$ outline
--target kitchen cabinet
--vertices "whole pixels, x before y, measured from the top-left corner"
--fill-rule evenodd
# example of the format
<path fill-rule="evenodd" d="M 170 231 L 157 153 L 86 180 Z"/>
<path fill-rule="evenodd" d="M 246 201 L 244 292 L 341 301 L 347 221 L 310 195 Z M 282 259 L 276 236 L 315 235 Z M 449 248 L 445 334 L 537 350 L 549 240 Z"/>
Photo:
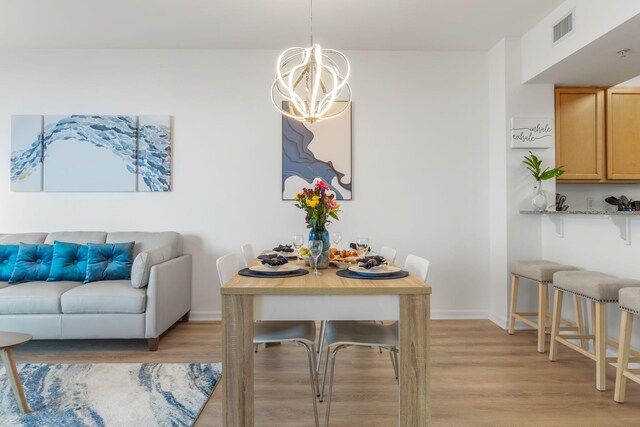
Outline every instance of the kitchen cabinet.
<path fill-rule="evenodd" d="M 640 180 L 640 88 L 632 88 L 612 87 L 607 90 L 606 117 L 607 136 L 606 141 L 607 165 L 607 180 Z"/>
<path fill-rule="evenodd" d="M 605 89 L 596 87 L 556 87 L 555 92 L 556 161 L 556 165 L 564 167 L 565 173 L 557 179 L 560 181 L 589 182 L 598 182 L 606 180 L 605 165 Z"/>

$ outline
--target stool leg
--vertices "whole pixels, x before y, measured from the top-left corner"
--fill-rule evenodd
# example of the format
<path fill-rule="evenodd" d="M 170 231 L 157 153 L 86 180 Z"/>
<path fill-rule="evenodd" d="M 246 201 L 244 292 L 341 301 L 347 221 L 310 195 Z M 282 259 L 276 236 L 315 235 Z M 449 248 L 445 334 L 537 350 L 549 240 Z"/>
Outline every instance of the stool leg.
<path fill-rule="evenodd" d="M 626 377 L 623 375 L 628 366 L 629 353 L 633 319 L 633 314 L 622 309 L 621 314 L 620 339 L 619 344 L 617 366 L 614 400 L 619 403 L 623 403 L 625 399 L 626 383 Z"/>
<path fill-rule="evenodd" d="M 574 294 L 573 297 L 575 313 L 576 323 L 578 330 L 578 335 L 585 335 L 582 307 L 582 301 L 580 296 Z M 581 339 L 580 342 L 582 348 L 586 350 L 587 348 L 587 339 Z"/>
<path fill-rule="evenodd" d="M 519 277 L 512 274 L 511 291 L 510 305 L 509 314 L 509 318 L 508 333 L 512 335 L 515 331 L 515 320 L 514 315 L 516 311 L 518 295 Z"/>
<path fill-rule="evenodd" d="M 558 348 L 556 339 L 557 335 L 558 337 L 561 320 L 561 316 L 563 297 L 563 291 L 556 288 L 554 294 L 554 304 L 552 320 L 552 324 L 550 342 L 550 348 L 549 359 L 552 361 L 556 361 L 557 357 L 557 348 Z"/>
<path fill-rule="evenodd" d="M 606 303 L 596 303 L 596 322 L 595 345 L 596 367 L 596 388 L 600 391 L 606 391 L 606 377 L 605 373 L 606 363 Z"/>
<path fill-rule="evenodd" d="M 541 282 L 539 284 L 538 309 L 538 353 L 545 353 L 545 343 L 546 321 L 546 317 L 548 301 L 548 284 Z"/>

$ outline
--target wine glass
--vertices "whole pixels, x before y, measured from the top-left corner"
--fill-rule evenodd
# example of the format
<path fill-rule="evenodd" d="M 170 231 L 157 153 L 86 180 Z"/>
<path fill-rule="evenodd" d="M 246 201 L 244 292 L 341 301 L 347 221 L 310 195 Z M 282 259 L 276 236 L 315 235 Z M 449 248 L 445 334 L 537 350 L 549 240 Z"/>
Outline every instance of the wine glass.
<path fill-rule="evenodd" d="M 369 239 L 366 237 L 358 237 L 356 241 L 356 249 L 360 258 L 365 257 L 369 249 Z"/>
<path fill-rule="evenodd" d="M 314 240 L 308 242 L 310 253 L 314 260 L 314 270 L 313 274 L 318 275 L 322 274 L 317 271 L 318 258 L 322 253 L 323 245 L 323 241 L 321 240 Z"/>
<path fill-rule="evenodd" d="M 300 253 L 300 249 L 304 244 L 304 236 L 300 234 L 295 234 L 293 237 L 293 242 L 292 240 L 293 245 L 296 250 L 296 259 L 298 263 L 299 265 L 300 263 L 300 258 L 301 260 Z"/>
<path fill-rule="evenodd" d="M 340 232 L 333 232 L 332 235 L 333 242 L 335 243 L 337 249 L 337 245 L 342 241 L 342 233 Z"/>

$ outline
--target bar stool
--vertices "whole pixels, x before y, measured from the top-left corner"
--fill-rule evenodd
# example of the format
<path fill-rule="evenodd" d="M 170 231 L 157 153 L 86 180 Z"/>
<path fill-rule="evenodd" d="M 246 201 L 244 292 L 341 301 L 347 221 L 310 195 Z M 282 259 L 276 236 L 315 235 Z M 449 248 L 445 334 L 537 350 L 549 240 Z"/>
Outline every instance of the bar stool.
<path fill-rule="evenodd" d="M 606 337 L 606 303 L 618 303 L 618 294 L 621 289 L 627 287 L 640 287 L 640 281 L 636 280 L 619 278 L 599 272 L 587 271 L 563 271 L 554 274 L 553 281 L 555 289 L 550 351 L 549 358 L 552 362 L 557 360 L 558 342 L 588 357 L 596 362 L 596 388 L 600 391 L 606 391 L 606 382 L 605 371 L 607 360 L 613 361 L 617 358 L 606 358 L 606 345 L 618 346 L 617 342 Z M 560 323 L 563 298 L 565 291 L 590 302 L 591 310 L 591 334 L 580 333 L 576 335 L 560 334 Z M 569 341 L 570 339 L 593 340 L 594 344 L 594 351 L 592 352 Z"/>
<path fill-rule="evenodd" d="M 621 311 L 620 339 L 618 351 L 617 367 L 614 400 L 619 403 L 623 403 L 625 399 L 626 383 L 627 378 L 635 382 L 640 384 L 640 369 L 628 369 L 628 362 L 636 363 L 640 363 L 640 352 L 631 349 L 630 346 L 632 327 L 634 315 L 640 315 L 640 288 L 624 288 L 619 291 L 619 304 Z M 633 357 L 628 356 L 632 353 Z"/>
<path fill-rule="evenodd" d="M 512 270 L 511 295 L 510 301 L 508 334 L 513 335 L 515 331 L 515 325 L 516 319 L 538 330 L 538 352 L 545 353 L 545 334 L 547 330 L 548 318 L 551 317 L 548 305 L 548 286 L 553 282 L 553 274 L 560 271 L 569 271 L 578 270 L 578 268 L 571 266 L 543 260 L 522 260 L 514 263 Z M 520 278 L 524 278 L 538 283 L 538 312 L 517 312 L 518 292 Z M 577 324 L 573 324 L 567 321 L 562 322 L 568 325 L 567 329 L 573 330 L 581 328 L 582 322 L 582 313 L 581 306 L 577 302 L 575 307 Z M 537 316 L 537 322 L 527 318 Z"/>

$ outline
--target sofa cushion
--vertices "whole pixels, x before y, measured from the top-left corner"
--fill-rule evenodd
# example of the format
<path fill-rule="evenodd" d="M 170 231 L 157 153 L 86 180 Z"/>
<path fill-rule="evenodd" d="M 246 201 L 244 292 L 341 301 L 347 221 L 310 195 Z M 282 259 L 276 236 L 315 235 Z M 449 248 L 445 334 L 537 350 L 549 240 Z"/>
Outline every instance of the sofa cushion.
<path fill-rule="evenodd" d="M 105 281 L 93 282 L 73 289 L 63 294 L 61 298 L 62 313 L 67 314 L 90 313 L 125 313 L 136 314 L 145 312 L 146 302 L 146 292 L 142 289 L 136 289 L 132 287 L 130 280 L 107 280 Z"/>
<path fill-rule="evenodd" d="M 74 243 L 84 245 L 88 243 L 94 243 L 98 244 L 106 242 L 106 232 L 85 231 L 76 231 L 72 232 L 57 232 L 49 233 L 43 243 L 50 244 L 54 244 L 54 241 Z"/>
<path fill-rule="evenodd" d="M 86 276 L 87 264 L 87 246 L 73 243 L 55 241 L 54 246 L 50 272 L 47 281 L 84 281 Z"/>
<path fill-rule="evenodd" d="M 33 244 L 40 244 L 44 243 L 47 233 L 16 233 L 12 234 L 7 234 L 0 237 L 0 244 L 5 245 L 24 243 Z"/>
<path fill-rule="evenodd" d="M 171 258 L 175 258 L 182 255 L 182 239 L 180 233 L 169 231 L 167 232 L 112 232 L 107 235 L 106 243 L 117 243 L 135 241 L 134 253 L 134 257 L 143 251 L 157 249 L 167 245 L 172 249 Z"/>
<path fill-rule="evenodd" d="M 144 251 L 137 255 L 134 260 L 131 272 L 131 280 L 133 288 L 140 288 L 148 286 L 151 267 L 155 265 L 160 264 L 171 259 L 171 246 L 165 246 L 160 248 L 152 250 Z"/>
<path fill-rule="evenodd" d="M 5 281 L 0 281 L 0 289 L 10 286 L 12 285 Z"/>
<path fill-rule="evenodd" d="M 19 283 L 29 281 L 43 281 L 48 278 L 50 270 L 53 252 L 53 246 L 42 244 L 28 244 L 20 243 L 14 269 L 8 283 Z"/>
<path fill-rule="evenodd" d="M 19 245 L 0 245 L 0 281 L 7 282 L 10 278 L 14 268 L 19 248 Z"/>
<path fill-rule="evenodd" d="M 134 242 L 110 244 L 88 244 L 87 263 L 87 269 L 84 283 L 86 283 L 103 280 L 126 280 L 130 279 L 133 260 L 133 254 Z"/>
<path fill-rule="evenodd" d="M 82 282 L 70 282 L 66 281 L 54 282 L 49 282 L 39 281 L 13 285 L 0 289 L 0 314 L 57 314 L 61 313 L 61 307 L 60 298 L 66 292 L 75 287 L 81 286 Z"/>

